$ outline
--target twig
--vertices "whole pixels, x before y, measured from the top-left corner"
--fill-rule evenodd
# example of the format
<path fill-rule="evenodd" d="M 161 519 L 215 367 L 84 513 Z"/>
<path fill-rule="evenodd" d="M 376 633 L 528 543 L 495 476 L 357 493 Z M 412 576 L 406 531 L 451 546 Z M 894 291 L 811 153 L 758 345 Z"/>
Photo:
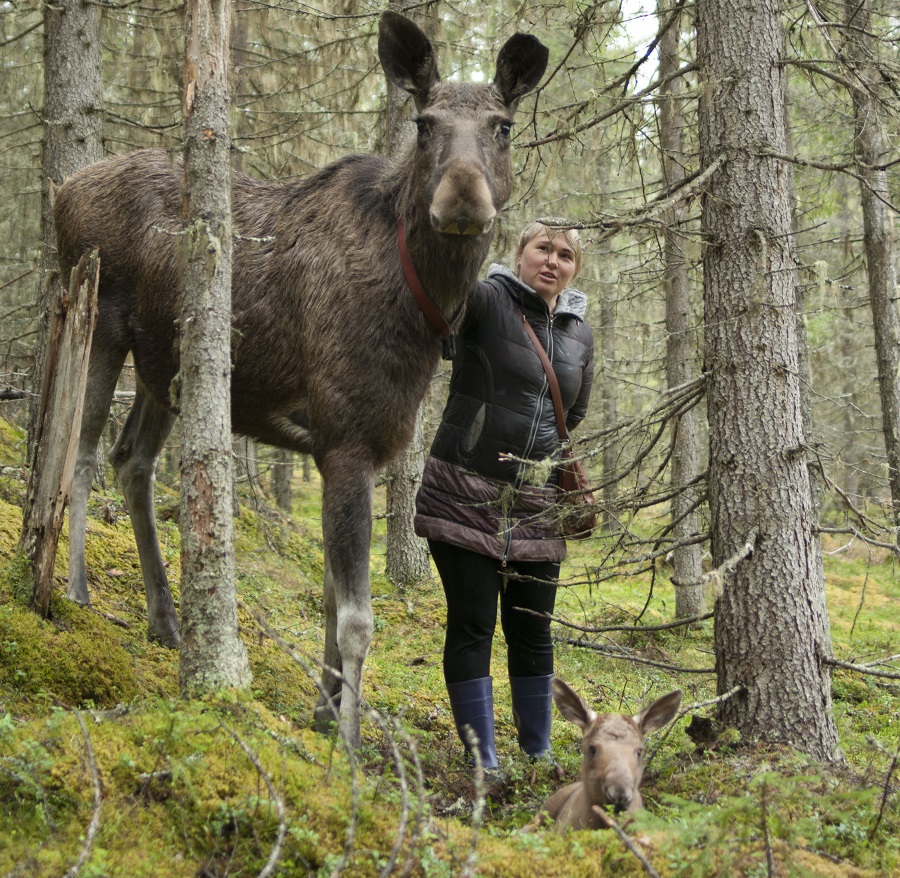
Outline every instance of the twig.
<path fill-rule="evenodd" d="M 652 751 L 645 759 L 645 767 L 648 767 L 679 721 L 689 713 L 699 709 L 721 703 L 746 691 L 744 685 L 738 684 L 729 691 L 711 699 L 693 703 L 682 708 L 669 724 L 665 732 L 656 743 Z"/>
<path fill-rule="evenodd" d="M 778 878 L 779 873 L 772 849 L 768 824 L 768 805 L 767 798 L 768 786 L 764 781 L 761 791 L 761 813 L 762 827 L 765 849 L 768 878 Z"/>
<path fill-rule="evenodd" d="M 883 663 L 885 661 L 894 660 L 897 658 L 882 660 L 869 664 L 860 665 L 852 663 L 840 661 L 823 655 L 820 660 L 825 664 L 855 672 L 888 679 L 900 679 L 900 673 L 891 673 L 883 671 L 872 670 L 873 666 Z"/>
<path fill-rule="evenodd" d="M 593 804 L 592 809 L 606 827 L 614 831 L 625 846 L 638 860 L 646 873 L 653 878 L 661 878 L 647 858 L 640 850 L 628 834 L 622 829 L 614 818 L 599 806 Z"/>
<path fill-rule="evenodd" d="M 871 842 L 881 822 L 887 803 L 889 796 L 890 782 L 893 774 L 900 760 L 900 739 L 898 739 L 898 745 L 888 769 L 886 777 L 878 815 L 873 825 L 868 834 L 868 840 Z"/>
<path fill-rule="evenodd" d="M 545 618 L 571 629 L 586 633 L 599 633 L 620 632 L 641 633 L 661 631 L 693 624 L 697 622 L 707 620 L 714 617 L 716 613 L 712 612 L 701 615 L 679 619 L 673 622 L 656 625 L 619 625 L 596 627 L 580 625 L 553 614 L 522 607 L 514 607 L 516 611 L 539 617 Z"/>
<path fill-rule="evenodd" d="M 276 790 L 269 775 L 264 769 L 258 757 L 236 732 L 222 723 L 222 727 L 233 737 L 251 761 L 266 785 L 269 795 L 275 806 L 279 821 L 279 829 L 268 860 L 262 871 L 258 874 L 258 878 L 268 878 L 273 872 L 280 857 L 284 839 L 286 834 L 287 824 L 286 814 L 283 802 Z"/>
<path fill-rule="evenodd" d="M 469 751 L 472 755 L 474 762 L 474 773 L 475 799 L 472 817 L 472 832 L 471 847 L 461 874 L 461 878 L 474 878 L 477 858 L 477 843 L 487 796 L 484 771 L 477 737 L 470 726 L 463 729 Z"/>
<path fill-rule="evenodd" d="M 74 713 L 82 732 L 85 743 L 85 751 L 92 779 L 94 798 L 94 807 L 93 814 L 85 834 L 85 841 L 78 861 L 65 874 L 65 878 L 75 878 L 90 855 L 99 826 L 102 797 L 101 787 L 92 745 L 89 733 L 80 712 L 75 709 Z"/>
<path fill-rule="evenodd" d="M 600 652 L 611 658 L 624 660 L 647 665 L 676 673 L 693 674 L 716 674 L 716 668 L 690 668 L 658 662 L 623 653 L 606 646 L 588 641 L 560 637 L 559 642 Z"/>
<path fill-rule="evenodd" d="M 722 584 L 734 571 L 739 563 L 751 555 L 754 549 L 759 530 L 754 527 L 748 535 L 744 544 L 734 555 L 727 559 L 715 569 L 704 574 L 697 580 L 693 582 L 677 581 L 673 576 L 672 581 L 675 586 L 685 587 L 705 586 L 711 585 L 715 593 L 720 593 Z"/>

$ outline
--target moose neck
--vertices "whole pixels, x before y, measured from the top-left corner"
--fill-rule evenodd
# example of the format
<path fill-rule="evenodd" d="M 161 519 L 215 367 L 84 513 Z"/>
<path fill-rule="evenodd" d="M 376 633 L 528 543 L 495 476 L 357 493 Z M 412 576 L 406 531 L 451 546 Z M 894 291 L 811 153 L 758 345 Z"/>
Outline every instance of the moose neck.
<path fill-rule="evenodd" d="M 494 232 L 476 236 L 451 235 L 438 233 L 432 229 L 427 214 L 421 211 L 413 211 L 411 216 L 404 218 L 406 229 L 406 244 L 410 259 L 429 298 L 447 319 L 451 318 L 465 300 L 478 278 L 479 273 L 488 253 Z"/>

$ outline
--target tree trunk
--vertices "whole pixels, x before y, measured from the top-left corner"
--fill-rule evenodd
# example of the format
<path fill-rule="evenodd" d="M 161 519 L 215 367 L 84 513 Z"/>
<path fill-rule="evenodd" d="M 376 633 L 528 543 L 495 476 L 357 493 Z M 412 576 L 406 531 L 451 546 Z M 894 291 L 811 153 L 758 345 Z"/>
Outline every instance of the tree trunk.
<path fill-rule="evenodd" d="M 189 0 L 185 7 L 186 21 L 184 92 L 185 130 L 184 228 L 179 245 L 182 303 L 180 316 L 181 506 L 181 604 L 183 641 L 180 656 L 180 682 L 183 693 L 249 685 L 250 673 L 246 650 L 239 637 L 236 605 L 231 492 L 233 473 L 230 408 L 231 292 L 232 233 L 230 199 L 230 135 L 228 111 L 228 52 L 231 10 L 230 0 Z"/>
<path fill-rule="evenodd" d="M 276 504 L 281 510 L 290 513 L 292 509 L 292 492 L 291 483 L 294 466 L 294 456 L 292 452 L 286 449 L 279 448 L 274 450 L 272 469 L 272 490 Z"/>
<path fill-rule="evenodd" d="M 49 617 L 55 560 L 66 507 L 69 499 L 80 430 L 92 336 L 97 316 L 97 295 L 100 261 L 95 250 L 90 259 L 86 253 L 73 272 L 67 300 L 60 294 L 50 314 L 44 386 L 41 393 L 36 426 L 36 441 L 26 497 L 19 551 L 30 564 L 32 575 L 31 606 L 45 618 Z"/>
<path fill-rule="evenodd" d="M 427 578 L 431 572 L 426 541 L 415 535 L 413 524 L 415 509 L 415 497 L 421 482 L 425 459 L 423 422 L 425 409 L 423 404 L 417 412 L 414 436 L 408 448 L 388 466 L 385 474 L 387 518 L 386 576 L 397 586 L 409 585 Z M 387 155 L 395 154 L 401 145 L 408 118 L 406 110 L 408 96 L 390 82 L 387 87 L 386 107 L 379 151 Z M 395 10 L 414 18 L 430 37 L 434 38 L 438 26 L 436 17 L 426 21 L 424 15 L 403 8 L 401 4 L 393 3 Z"/>
<path fill-rule="evenodd" d="M 61 288 L 59 275 L 53 207 L 56 189 L 76 171 L 102 158 L 102 82 L 101 78 L 102 46 L 100 36 L 101 10 L 99 5 L 78 0 L 61 0 L 44 5 L 44 90 L 41 192 L 41 268 L 37 336 L 31 387 L 37 392 L 43 385 L 50 317 Z M 39 402 L 36 398 L 31 407 L 29 427 L 29 460 L 33 457 Z M 61 284 L 68 285 L 69 279 L 64 277 Z"/>
<path fill-rule="evenodd" d="M 788 165 L 763 154 L 786 152 L 780 6 L 772 0 L 749 4 L 735 0 L 697 0 L 701 156 L 703 168 L 724 154 L 728 160 L 708 185 L 703 205 L 706 360 L 710 451 L 709 484 L 713 561 L 717 567 L 755 537 L 754 550 L 726 581 L 717 608 L 715 635 L 718 691 L 723 694 L 739 684 L 745 692 L 722 703 L 720 718 L 740 731 L 745 740 L 760 739 L 791 744 L 824 761 L 840 759 L 831 699 L 829 670 L 821 659 L 831 653 L 820 546 L 817 537 L 801 408 L 791 229 L 792 176 Z"/>
<path fill-rule="evenodd" d="M 679 230 L 679 224 L 686 219 L 686 208 L 679 206 L 667 212 L 664 243 L 667 347 L 666 356 L 666 375 L 668 388 L 676 387 L 693 378 L 689 276 L 684 251 L 687 239 Z M 695 508 L 699 490 L 685 486 L 692 484 L 697 474 L 697 441 L 695 411 L 691 409 L 680 416 L 674 427 L 670 485 L 679 491 L 672 503 L 671 514 L 673 522 L 672 536 L 676 542 L 685 542 L 698 532 L 698 516 Z M 661 92 L 660 130 L 665 186 L 678 185 L 685 177 L 682 129 L 684 123 L 681 108 L 682 82 L 676 78 L 667 83 Z M 700 545 L 685 545 L 674 549 L 672 561 L 676 582 L 685 583 L 676 588 L 676 617 L 687 618 L 704 614 L 706 609 L 703 585 L 698 584 L 702 573 Z M 659 47 L 659 77 L 664 80 L 679 68 L 679 26 L 676 21 L 664 34 Z M 660 0 L 658 10 L 660 23 L 671 14 L 671 2 Z"/>
<path fill-rule="evenodd" d="M 888 464 L 888 475 L 892 504 L 891 525 L 900 527 L 900 321 L 896 307 L 897 287 L 894 260 L 892 212 L 887 203 L 890 199 L 886 169 L 876 167 L 885 162 L 887 154 L 878 92 L 883 82 L 876 65 L 874 41 L 870 33 L 870 0 L 845 0 L 845 37 L 848 57 L 855 75 L 851 80 L 857 85 L 852 91 L 855 120 L 855 158 L 858 168 L 864 228 L 864 242 L 870 304 L 872 312 L 883 430 Z M 895 538 L 900 541 L 900 529 Z"/>

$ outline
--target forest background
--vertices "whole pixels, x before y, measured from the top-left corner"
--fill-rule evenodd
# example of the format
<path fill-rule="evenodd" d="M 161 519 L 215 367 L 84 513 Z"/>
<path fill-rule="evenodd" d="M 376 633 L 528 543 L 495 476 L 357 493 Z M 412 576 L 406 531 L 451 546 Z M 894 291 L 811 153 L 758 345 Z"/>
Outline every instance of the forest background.
<path fill-rule="evenodd" d="M 694 9 L 656 10 L 609 3 L 530 4 L 528 8 L 438 3 L 412 8 L 439 47 L 444 75 L 489 80 L 498 39 L 514 30 L 536 33 L 552 50 L 546 85 L 520 109 L 513 150 L 518 182 L 495 238 L 495 259 L 508 260 L 519 228 L 536 213 L 580 225 L 588 246 L 579 285 L 589 296 L 599 374 L 581 449 L 600 489 L 606 517 L 603 537 L 577 548 L 567 571 L 573 597 L 569 615 L 582 615 L 582 623 L 632 623 L 645 607 L 662 621 L 712 609 L 699 578 L 710 527 L 703 477 L 708 466 L 704 396 L 704 327 L 700 196 L 708 183 L 701 152 Z M 844 628 L 829 593 L 836 654 L 856 666 L 896 652 L 896 527 L 885 433 L 884 375 L 876 343 L 879 312 L 873 311 L 865 210 L 869 193 L 892 214 L 899 199 L 897 169 L 897 15 L 887 6 L 872 10 L 871 23 L 857 29 L 851 21 L 854 4 L 789 4 L 783 11 L 797 327 L 804 348 L 804 424 L 821 528 L 835 564 L 853 558 L 853 566 L 828 579 L 849 578 L 856 611 Z M 234 166 L 263 179 L 299 177 L 346 153 L 386 149 L 385 89 L 374 51 L 373 31 L 381 7 L 350 1 L 327 13 L 299 4 L 236 3 L 232 47 Z M 42 110 L 42 10 L 12 3 L 2 4 L 0 227 L 8 244 L 0 261 L 0 385 L 31 395 L 40 297 L 42 160 L 47 114 Z M 835 692 L 838 719 L 846 719 L 841 696 L 873 713 L 869 750 L 839 727 L 854 777 L 816 791 L 869 789 L 837 821 L 833 854 L 827 843 L 804 844 L 784 829 L 773 831 L 767 787 L 785 795 L 785 778 L 809 769 L 767 773 L 749 791 L 750 806 L 761 810 L 746 845 L 717 851 L 708 869 L 721 868 L 720 856 L 733 857 L 746 874 L 825 866 L 798 864 L 805 846 L 837 868 L 849 864 L 887 874 L 896 865 L 896 845 L 883 843 L 885 813 L 895 822 L 892 751 L 898 746 L 896 685 L 870 678 Z M 181 7 L 153 4 L 106 4 L 102 16 L 102 107 L 87 108 L 102 124 L 103 151 L 115 154 L 144 146 L 181 149 Z M 44 822 L 15 849 L 38 862 L 33 843 L 45 832 L 42 850 L 78 851 L 75 780 L 60 800 L 21 742 L 37 732 L 11 735 L 6 806 L 40 804 Z M 260 802 L 231 803 L 205 815 L 204 841 L 185 845 L 211 874 L 253 874 L 253 857 L 264 860 L 266 834 L 253 821 L 260 816 Z M 236 442 L 242 472 L 237 489 L 257 515 L 263 543 L 292 540 L 266 505 L 262 485 L 277 472 L 282 504 L 296 515 L 314 511 L 314 474 L 286 476 L 292 462 L 268 449 Z M 41 713 L 16 700 L 29 691 L 78 707 L 97 698 L 76 686 L 63 693 L 36 669 L 22 669 L 22 635 L 4 636 L 4 666 L 19 684 L 6 720 L 14 723 Z M 307 836 L 292 824 L 296 854 L 308 870 L 335 868 L 341 846 L 317 823 Z M 703 626 L 672 643 L 649 633 L 615 648 L 673 660 L 689 648 L 713 649 Z M 865 38 L 867 69 L 876 71 L 863 90 L 883 139 L 875 160 L 861 151 L 859 78 L 870 75 L 852 60 L 860 32 Z M 417 853 L 418 868 L 439 870 L 455 828 L 437 841 L 427 836 L 424 819 L 403 843 Z M 595 685 L 636 708 L 661 682 L 628 671 L 627 683 L 611 674 Z M 17 477 L 26 462 L 22 432 L 4 434 L 4 490 L 7 503 L 19 497 Z M 426 448 L 446 393 L 446 368 L 436 376 L 415 454 Z M 391 585 L 410 603 L 405 548 L 397 569 L 372 562 L 386 589 Z M 577 649 L 605 644 L 604 632 L 583 633 L 562 667 L 577 674 L 607 673 L 592 666 L 586 672 Z M 498 834 L 522 824 L 521 790 L 491 815 Z M 693 433 L 694 474 L 673 476 L 681 437 Z M 19 430 L 25 428 L 27 399 L 3 403 L 2 417 Z M 672 742 L 661 790 L 691 748 L 682 737 L 681 750 Z M 433 789 L 453 749 L 430 755 L 432 775 L 420 788 Z M 887 249 L 888 298 L 896 321 L 895 255 Z M 171 478 L 177 469 L 177 434 L 165 452 L 161 478 Z M 707 815 L 689 830 L 708 841 L 720 830 Z M 700 867 L 684 852 L 664 863 L 674 873 Z M 529 805 L 554 781 L 532 777 Z M 671 506 L 674 483 L 694 517 Z M 138 798 L 182 799 L 152 790 L 153 776 Z M 769 833 L 783 831 L 791 856 L 779 852 Z M 113 413 L 120 419 L 129 399 L 127 379 Z M 620 856 L 621 843 L 603 839 L 603 856 Z M 691 609 L 676 613 L 676 595 L 692 593 Z M 93 511 L 116 521 L 121 501 Z M 515 837 L 519 855 L 544 845 Z M 682 285 L 686 304 L 672 308 L 673 286 Z M 100 566 L 121 573 L 123 560 L 110 556 Z M 100 706 L 109 709 L 120 699 L 104 688 Z M 262 702 L 288 710 L 284 692 L 273 703 L 270 691 Z M 679 591 L 666 583 L 694 580 L 698 587 Z M 831 800 L 816 807 L 817 818 L 837 806 Z M 434 602 L 434 582 L 416 596 Z M 697 685 L 695 702 L 715 694 Z M 656 39 L 660 21 L 677 23 Z M 313 597 L 301 614 L 315 620 Z M 685 800 L 709 805 L 694 789 Z M 446 787 L 438 807 L 453 808 Z M 75 721 L 57 708 L 53 722 Z M 431 718 L 412 719 L 427 732 Z"/>

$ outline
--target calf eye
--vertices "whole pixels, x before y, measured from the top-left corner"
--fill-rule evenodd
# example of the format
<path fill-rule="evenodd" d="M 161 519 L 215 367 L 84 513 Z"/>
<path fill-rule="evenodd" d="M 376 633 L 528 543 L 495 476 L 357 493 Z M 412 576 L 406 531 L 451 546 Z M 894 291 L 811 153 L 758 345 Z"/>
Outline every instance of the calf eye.
<path fill-rule="evenodd" d="M 592 744 L 588 746 L 588 753 L 591 758 L 595 757 L 597 754 L 597 746 Z"/>
<path fill-rule="evenodd" d="M 639 760 L 642 759 L 644 752 L 644 748 L 638 748 L 636 752 L 636 755 Z"/>
<path fill-rule="evenodd" d="M 415 121 L 418 137 L 421 139 L 426 139 L 430 133 L 430 127 L 427 121 L 418 117 Z"/>
<path fill-rule="evenodd" d="M 505 140 L 509 139 L 511 132 L 512 124 L 509 122 L 504 122 L 499 124 L 497 131 L 499 139 Z"/>

